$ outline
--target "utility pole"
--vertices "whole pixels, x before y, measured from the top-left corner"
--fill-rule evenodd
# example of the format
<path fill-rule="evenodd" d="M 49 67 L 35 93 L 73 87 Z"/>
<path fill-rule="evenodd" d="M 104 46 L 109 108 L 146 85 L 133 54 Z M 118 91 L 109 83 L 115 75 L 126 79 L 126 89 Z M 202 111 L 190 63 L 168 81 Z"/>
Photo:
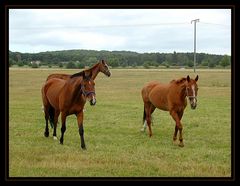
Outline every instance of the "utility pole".
<path fill-rule="evenodd" d="M 193 21 L 194 23 L 194 71 L 195 73 L 196 63 L 196 22 L 199 22 L 199 19 L 194 19 L 196 20 L 192 20 L 191 23 L 191 25 Z"/>

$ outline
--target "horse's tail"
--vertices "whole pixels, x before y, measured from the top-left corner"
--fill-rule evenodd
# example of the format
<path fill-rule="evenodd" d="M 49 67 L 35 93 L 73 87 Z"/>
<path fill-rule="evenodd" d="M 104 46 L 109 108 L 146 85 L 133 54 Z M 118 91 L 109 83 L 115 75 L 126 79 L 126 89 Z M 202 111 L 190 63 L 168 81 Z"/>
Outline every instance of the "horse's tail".
<path fill-rule="evenodd" d="M 146 119 L 146 114 L 145 109 L 144 107 L 143 116 L 143 123 L 144 123 Z"/>
<path fill-rule="evenodd" d="M 55 111 L 53 107 L 51 106 L 50 105 L 49 112 L 49 119 L 51 127 L 52 129 L 54 125 L 54 113 Z"/>

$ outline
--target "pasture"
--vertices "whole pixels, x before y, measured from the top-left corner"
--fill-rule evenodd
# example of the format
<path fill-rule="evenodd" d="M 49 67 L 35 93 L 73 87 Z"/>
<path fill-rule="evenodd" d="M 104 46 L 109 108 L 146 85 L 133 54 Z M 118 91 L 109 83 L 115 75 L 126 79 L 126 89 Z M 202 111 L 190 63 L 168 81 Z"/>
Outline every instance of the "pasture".
<path fill-rule="evenodd" d="M 112 77 L 106 77 L 100 72 L 95 81 L 95 85 L 97 104 L 93 107 L 87 102 L 85 106 L 84 119 L 84 134 L 87 151 L 81 150 L 76 115 L 67 117 L 66 128 L 63 145 L 59 144 L 61 124 L 59 119 L 57 131 L 58 140 L 53 140 L 52 135 L 53 131 L 50 127 L 50 134 L 48 138 L 44 137 L 45 119 L 42 111 L 41 88 L 49 74 L 58 72 L 72 74 L 78 70 L 42 69 L 19 69 L 9 68 L 9 177 L 131 177 L 231 177 L 231 70 L 196 70 L 199 77 L 198 105 L 196 110 L 191 110 L 189 102 L 182 119 L 183 129 L 183 137 L 185 146 L 181 148 L 173 144 L 172 140 L 175 124 L 168 112 L 161 111 L 156 109 L 153 115 L 153 135 L 150 139 L 147 133 L 141 132 L 143 112 L 143 104 L 141 96 L 141 90 L 145 83 L 152 80 L 158 80 L 166 83 L 172 80 L 189 75 L 192 79 L 197 75 L 191 70 L 177 70 L 111 69 Z"/>

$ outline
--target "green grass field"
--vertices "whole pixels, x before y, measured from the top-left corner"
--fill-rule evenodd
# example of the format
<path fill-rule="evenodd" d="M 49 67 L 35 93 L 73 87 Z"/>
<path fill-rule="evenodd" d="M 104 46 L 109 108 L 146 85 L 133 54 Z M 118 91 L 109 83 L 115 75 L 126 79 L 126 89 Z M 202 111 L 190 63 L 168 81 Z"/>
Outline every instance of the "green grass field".
<path fill-rule="evenodd" d="M 183 135 L 185 146 L 181 148 L 173 144 L 172 140 L 175 124 L 168 112 L 157 110 L 153 113 L 154 120 L 153 135 L 150 139 L 147 133 L 140 132 L 142 125 L 143 104 L 141 96 L 141 89 L 146 82 L 153 80 L 167 82 L 189 75 L 193 78 L 197 75 L 189 70 L 126 70 L 116 69 L 111 70 L 112 75 L 109 79 L 100 72 L 96 79 L 96 88 L 97 104 L 93 108 L 88 102 L 85 106 L 84 124 L 86 151 L 80 149 L 80 140 L 76 117 L 72 116 L 67 117 L 66 131 L 64 138 L 64 145 L 60 145 L 58 140 L 53 140 L 51 128 L 49 138 L 44 137 L 45 119 L 42 111 L 41 88 L 48 74 L 59 72 L 72 74 L 77 70 L 67 70 L 53 69 L 49 70 L 39 69 L 17 69 L 11 68 L 9 72 L 9 177 L 231 177 L 231 70 L 196 70 L 199 77 L 198 105 L 196 110 L 190 110 L 189 102 L 182 119 L 183 127 Z M 59 122 L 56 136 L 60 137 L 61 122 Z"/>

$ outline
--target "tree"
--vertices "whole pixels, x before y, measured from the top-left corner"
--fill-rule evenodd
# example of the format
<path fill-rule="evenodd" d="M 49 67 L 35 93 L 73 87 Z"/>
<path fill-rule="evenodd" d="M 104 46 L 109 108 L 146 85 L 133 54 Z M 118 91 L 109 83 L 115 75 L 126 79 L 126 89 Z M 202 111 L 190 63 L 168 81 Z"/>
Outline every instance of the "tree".
<path fill-rule="evenodd" d="M 213 62 L 215 61 L 209 61 L 209 66 L 210 68 L 214 68 L 216 65 L 217 64 Z"/>
<path fill-rule="evenodd" d="M 230 65 L 230 60 L 228 56 L 227 55 L 223 55 L 225 56 L 221 59 L 220 64 L 222 66 L 225 68 L 226 66 Z"/>
<path fill-rule="evenodd" d="M 167 68 L 171 67 L 170 66 L 168 61 L 165 61 L 161 64 L 163 65 Z"/>
<path fill-rule="evenodd" d="M 21 60 L 20 62 L 19 60 L 18 65 L 20 67 L 24 66 L 24 64 Z"/>
<path fill-rule="evenodd" d="M 143 67 L 147 69 L 149 68 L 149 63 L 148 62 L 144 62 Z"/>
<path fill-rule="evenodd" d="M 189 67 L 193 67 L 194 65 L 193 61 L 189 60 L 187 64 L 188 66 Z"/>
<path fill-rule="evenodd" d="M 59 63 L 59 67 L 62 68 L 63 66 L 63 64 L 61 63 Z"/>
<path fill-rule="evenodd" d="M 203 60 L 201 63 L 202 66 L 209 66 L 209 60 Z"/>
<path fill-rule="evenodd" d="M 67 63 L 66 68 L 71 69 L 75 69 L 76 67 L 75 63 L 71 61 Z"/>
<path fill-rule="evenodd" d="M 108 61 L 109 66 L 114 67 L 112 68 L 117 67 L 119 66 L 118 62 L 116 58 L 114 58 Z"/>
<path fill-rule="evenodd" d="M 15 64 L 16 64 L 16 61 L 12 59 L 9 59 L 9 67 L 10 67 Z"/>
<path fill-rule="evenodd" d="M 172 63 L 173 65 L 177 65 L 178 61 L 177 56 L 177 54 L 174 50 L 172 57 Z"/>
<path fill-rule="evenodd" d="M 77 64 L 77 68 L 82 69 L 84 69 L 85 65 L 82 63 L 78 62 Z"/>
<path fill-rule="evenodd" d="M 37 63 L 33 63 L 32 66 L 32 68 L 38 68 L 39 67 Z"/>

